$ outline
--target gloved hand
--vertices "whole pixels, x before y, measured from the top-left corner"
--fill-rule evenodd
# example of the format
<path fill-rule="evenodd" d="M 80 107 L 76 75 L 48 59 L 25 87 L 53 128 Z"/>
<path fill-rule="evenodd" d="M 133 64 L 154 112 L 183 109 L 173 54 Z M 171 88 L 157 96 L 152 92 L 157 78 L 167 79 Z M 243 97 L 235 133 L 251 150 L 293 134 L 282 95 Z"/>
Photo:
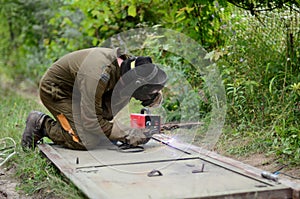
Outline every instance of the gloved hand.
<path fill-rule="evenodd" d="M 113 127 L 110 135 L 109 138 L 112 141 L 119 141 L 130 145 L 135 146 L 142 144 L 146 144 L 150 139 L 150 137 L 147 137 L 144 132 L 140 129 L 135 129 L 124 126 L 120 127 L 121 125 L 117 122 L 116 121 L 113 125 Z"/>
<path fill-rule="evenodd" d="M 142 144 L 146 144 L 150 139 L 151 137 L 148 138 L 144 133 L 144 132 L 139 129 L 131 129 L 127 132 L 129 133 L 125 136 L 125 143 L 130 145 L 135 146 Z"/>

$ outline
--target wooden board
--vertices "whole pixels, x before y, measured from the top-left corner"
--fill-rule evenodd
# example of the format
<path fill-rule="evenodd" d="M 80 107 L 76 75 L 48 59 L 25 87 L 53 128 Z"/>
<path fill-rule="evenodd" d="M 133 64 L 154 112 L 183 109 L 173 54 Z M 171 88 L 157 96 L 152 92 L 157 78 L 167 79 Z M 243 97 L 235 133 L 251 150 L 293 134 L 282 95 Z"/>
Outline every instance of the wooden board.
<path fill-rule="evenodd" d="M 40 150 L 53 162 L 64 175 L 68 178 L 89 198 L 194 198 L 279 198 L 293 198 L 293 190 L 289 187 L 281 183 L 268 180 L 261 177 L 259 172 L 256 176 L 242 169 L 219 159 L 221 158 L 210 157 L 209 152 L 197 147 L 180 143 L 174 143 L 167 145 L 160 143 L 159 136 L 156 140 L 152 140 L 145 145 L 145 150 L 141 152 L 131 153 L 125 153 L 117 150 L 111 145 L 104 145 L 97 149 L 90 151 L 78 151 L 65 149 L 55 145 L 43 144 L 39 145 Z M 149 173 L 154 170 L 159 172 L 163 175 L 148 177 Z"/>

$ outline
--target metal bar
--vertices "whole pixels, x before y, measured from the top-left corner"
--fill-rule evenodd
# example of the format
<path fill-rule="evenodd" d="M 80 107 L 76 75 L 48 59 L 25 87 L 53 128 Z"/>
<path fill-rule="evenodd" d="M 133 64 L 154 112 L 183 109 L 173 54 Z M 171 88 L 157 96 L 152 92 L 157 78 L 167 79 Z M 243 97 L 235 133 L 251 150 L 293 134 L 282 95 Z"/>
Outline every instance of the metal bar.
<path fill-rule="evenodd" d="M 156 141 L 160 142 L 172 148 L 182 152 L 186 154 L 191 155 L 191 153 L 181 149 L 169 144 L 169 143 L 154 137 L 150 137 Z"/>
<path fill-rule="evenodd" d="M 149 161 L 134 162 L 128 163 L 124 163 L 108 164 L 98 165 L 94 166 L 90 166 L 76 167 L 76 170 L 84 169 L 89 168 L 98 168 L 105 167 L 118 166 L 131 165 L 142 164 L 146 164 L 159 163 L 164 162 L 181 161 L 190 160 L 201 159 L 198 157 L 193 157 L 189 158 L 185 158 L 169 159 L 165 159 Z"/>

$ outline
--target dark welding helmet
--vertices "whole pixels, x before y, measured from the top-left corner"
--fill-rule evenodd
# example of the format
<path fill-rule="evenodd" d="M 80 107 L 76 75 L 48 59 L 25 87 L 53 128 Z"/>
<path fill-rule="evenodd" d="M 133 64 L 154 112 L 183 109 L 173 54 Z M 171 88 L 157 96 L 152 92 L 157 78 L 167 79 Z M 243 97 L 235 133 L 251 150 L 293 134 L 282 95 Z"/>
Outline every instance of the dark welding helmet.
<path fill-rule="evenodd" d="M 118 93 L 118 99 L 111 98 L 114 100 L 118 100 L 123 103 L 124 101 L 129 102 L 130 98 L 133 97 L 136 99 L 141 101 L 144 106 L 146 106 L 151 103 L 151 100 L 155 99 L 158 93 L 165 85 L 167 81 L 167 76 L 165 72 L 156 65 L 152 63 L 151 57 L 130 57 L 122 62 L 121 67 L 121 77 L 119 81 L 115 87 L 114 92 Z M 113 106 L 113 100 L 112 103 Z"/>

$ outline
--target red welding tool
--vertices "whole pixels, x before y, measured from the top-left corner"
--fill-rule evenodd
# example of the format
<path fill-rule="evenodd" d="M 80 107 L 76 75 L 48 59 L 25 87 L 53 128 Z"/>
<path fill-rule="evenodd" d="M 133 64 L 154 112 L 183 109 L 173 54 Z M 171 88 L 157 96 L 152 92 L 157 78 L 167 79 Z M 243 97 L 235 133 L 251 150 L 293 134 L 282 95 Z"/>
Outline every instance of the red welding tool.
<path fill-rule="evenodd" d="M 152 135 L 156 133 L 160 133 L 161 125 L 161 117 L 158 115 L 153 115 L 151 114 L 149 109 L 147 108 L 142 108 L 140 114 L 138 114 L 132 113 L 130 116 L 130 123 L 132 128 L 147 129 L 145 130 L 151 132 Z"/>
<path fill-rule="evenodd" d="M 151 114 L 149 109 L 147 108 L 142 108 L 140 114 L 136 114 L 134 113 L 130 114 L 130 123 L 132 128 L 145 129 L 145 132 L 149 132 L 148 133 L 150 137 L 154 134 L 157 134 L 162 133 L 165 131 L 171 131 L 180 128 L 192 129 L 191 128 L 203 125 L 203 122 L 198 122 L 178 123 L 166 123 L 162 124 L 161 121 L 161 117 L 158 115 L 153 115 Z"/>

